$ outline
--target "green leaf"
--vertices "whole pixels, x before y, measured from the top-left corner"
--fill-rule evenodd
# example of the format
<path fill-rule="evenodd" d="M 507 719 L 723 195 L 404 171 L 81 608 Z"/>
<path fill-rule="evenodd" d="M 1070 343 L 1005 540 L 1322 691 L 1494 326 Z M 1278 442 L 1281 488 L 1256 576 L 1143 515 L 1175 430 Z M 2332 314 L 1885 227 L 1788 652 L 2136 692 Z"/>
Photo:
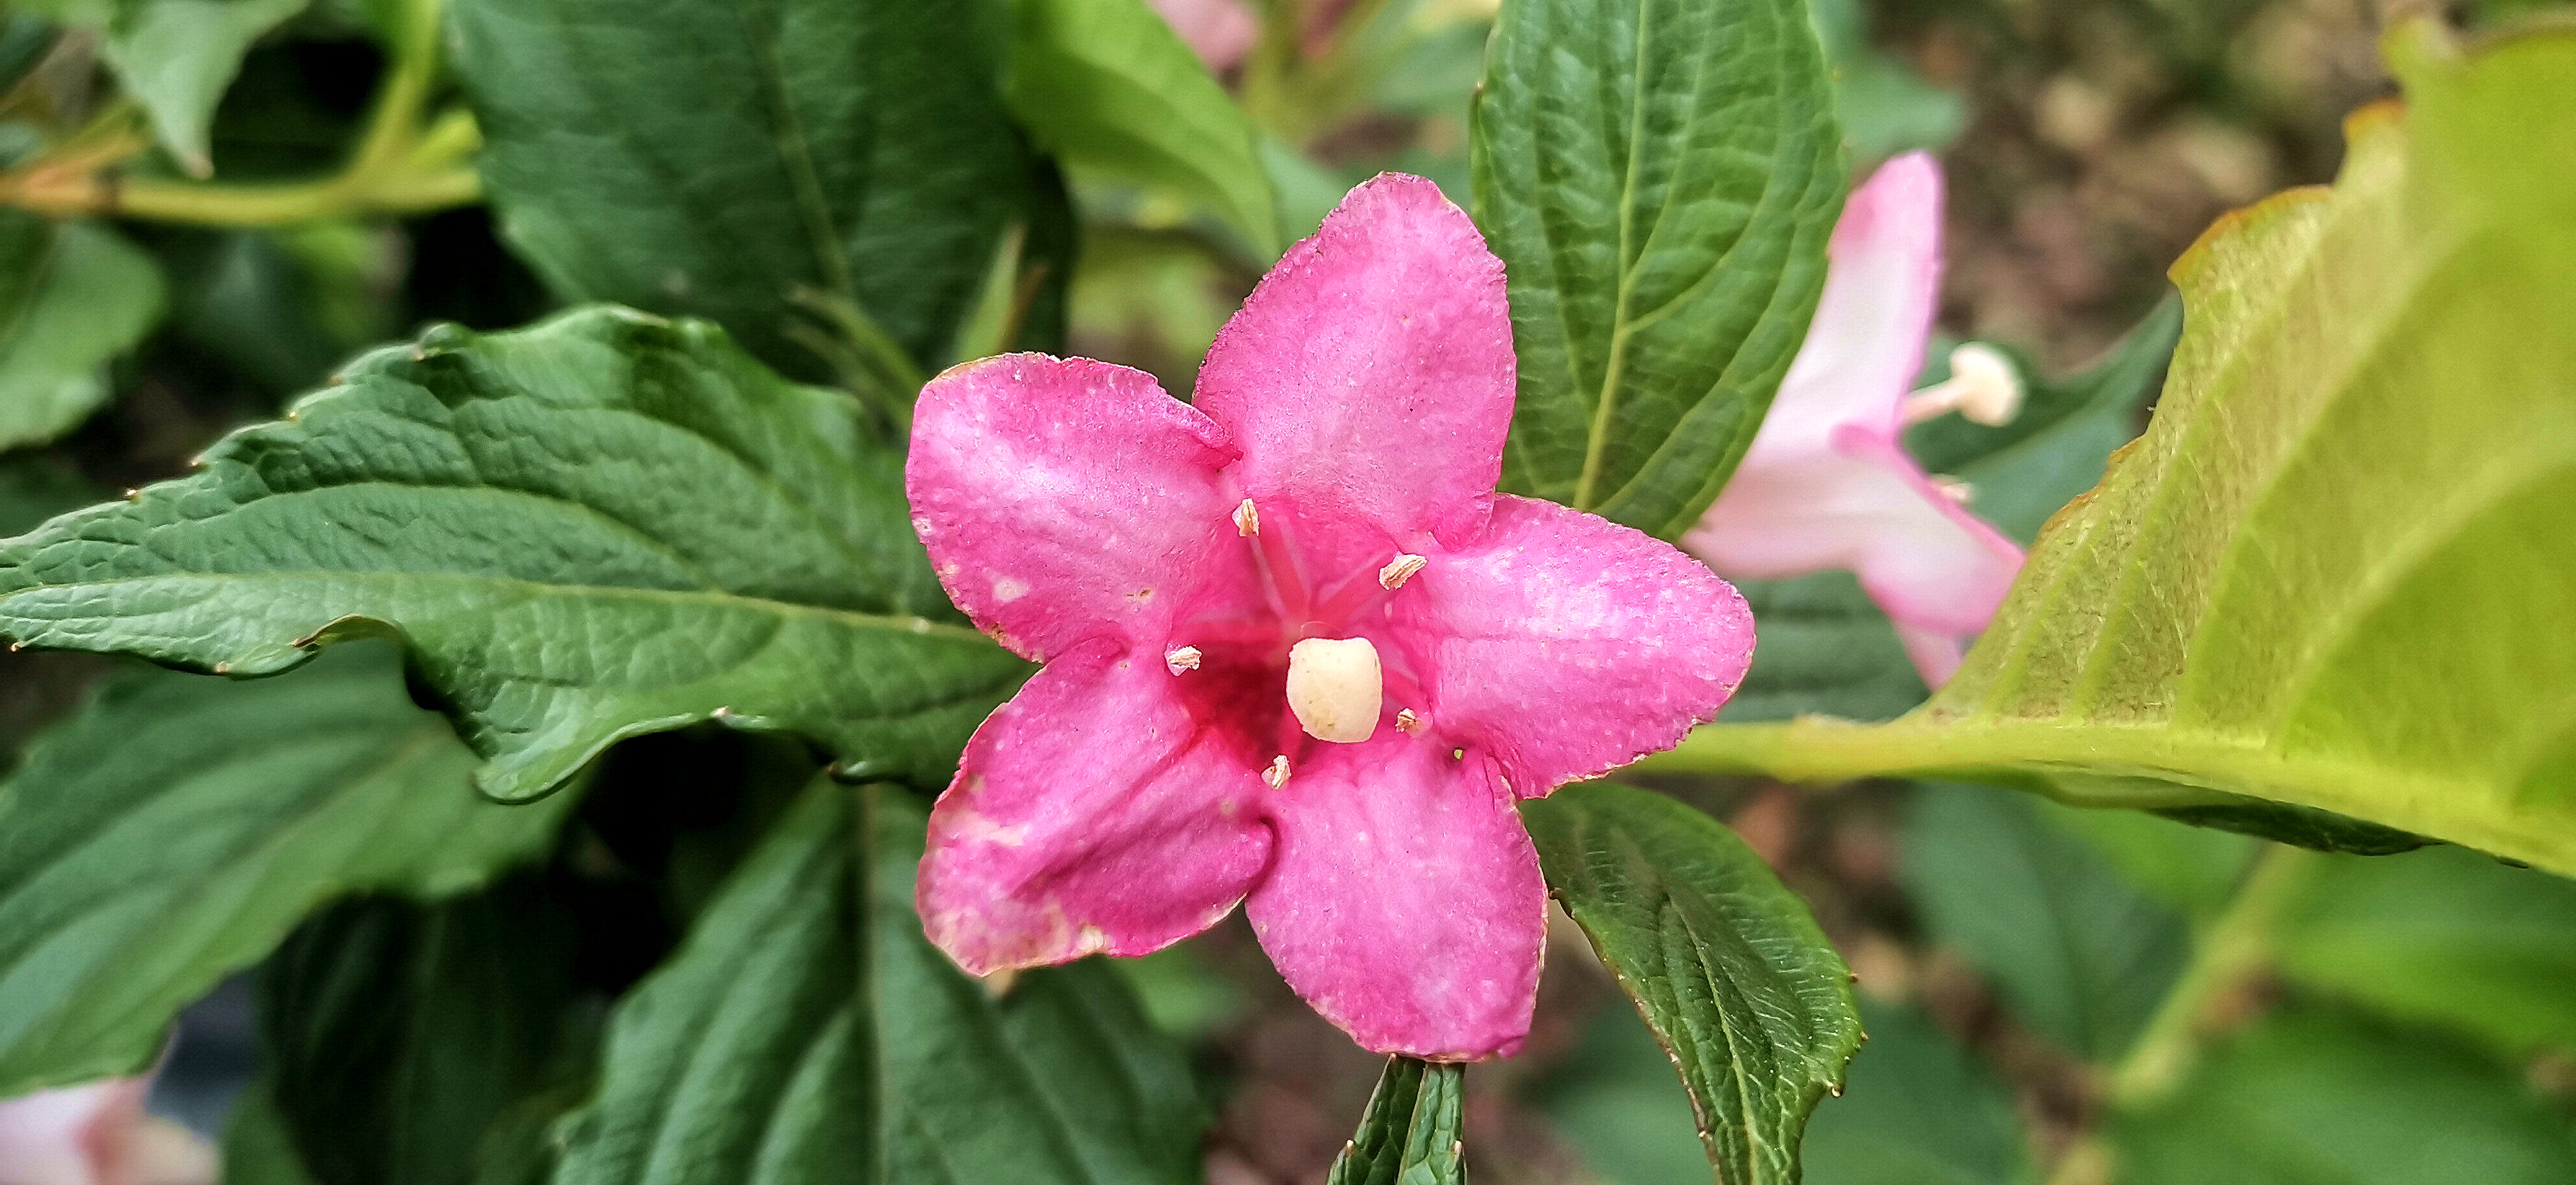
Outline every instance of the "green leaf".
<path fill-rule="evenodd" d="M 835 749 L 849 770 L 944 781 L 968 732 L 1024 676 L 1027 666 L 977 634 L 921 615 L 951 615 L 909 526 L 897 452 L 863 430 L 847 396 L 784 383 L 707 325 L 590 308 L 520 331 L 479 336 L 450 326 L 350 363 L 340 385 L 299 402 L 286 421 L 244 429 L 208 450 L 203 471 L 56 521 L 0 549 L 0 631 L 29 645 L 137 654 L 157 661 L 243 675 L 286 670 L 342 636 L 395 633 L 487 764 L 477 777 L 487 793 L 518 800 L 555 788 L 616 739 L 706 720 L 809 736 Z"/>
<path fill-rule="evenodd" d="M 210 175 L 209 134 L 214 112 L 254 41 L 306 7 L 307 0 L 115 0 L 116 15 L 108 24 L 102 55 L 127 93 L 147 112 L 159 141 L 195 176 Z"/>
<path fill-rule="evenodd" d="M 1705 1180 L 1710 1171 L 1703 1146 L 1697 1138 L 1689 1097 L 1675 1077 L 1672 1064 L 1636 1011 L 1623 1002 L 1596 1009 L 1579 1038 L 1531 1092 L 1556 1131 L 1572 1144 L 1584 1167 L 1606 1185 L 1662 1185 Z"/>
<path fill-rule="evenodd" d="M 2176 267 L 2189 322 L 2151 428 L 2117 458 L 2097 491 L 2052 523 L 2008 600 L 1955 679 L 1915 714 L 1866 730 L 1825 721 L 1704 730 L 1677 764 L 1818 780 L 1877 775 L 1940 776 L 2027 786 L 2077 801 L 2157 807 L 2229 805 L 2247 796 L 2340 814 L 2576 874 L 2576 572 L 2565 508 L 2576 503 L 2576 336 L 2533 332 L 2576 316 L 2576 194 L 2548 163 L 2575 158 L 2576 28 L 2556 23 L 2460 52 L 2423 24 L 2392 41 L 2409 106 L 2364 112 L 2336 187 L 2285 194 L 2221 223 Z"/>
<path fill-rule="evenodd" d="M 2404 856 L 2369 859 L 2337 858 L 2326 865 L 2280 925 L 2275 960 L 2292 981 L 2416 1022 L 2445 1025 L 2512 1055 L 2576 1049 L 2576 939 L 2576 883 L 2533 870 L 2512 868 L 2459 848 L 2438 848 Z"/>
<path fill-rule="evenodd" d="M 2266 1022 L 2234 1039 L 2164 1108 L 2116 1119 L 2111 1128 L 2122 1185 L 2533 1185 L 2576 1180 L 2576 1145 L 2566 1119 L 2532 1093 L 2518 1072 L 2441 1041 L 2316 1014 L 2295 1014 Z"/>
<path fill-rule="evenodd" d="M 2250 835 L 2186 824 L 2148 813 L 2115 809 L 2078 808 L 2036 799 L 2039 815 L 2086 842 L 2126 880 L 2197 921 L 2216 915 L 2234 896 L 2260 846 Z"/>
<path fill-rule="evenodd" d="M 317 1185 L 462 1185 L 511 1152 L 492 1138 L 503 1118 L 530 1097 L 578 1083 L 597 1033 L 573 979 L 578 922 L 540 876 L 522 874 L 479 892 L 430 907 L 387 897 L 342 902 L 307 921 L 266 966 L 260 979 L 267 1096 Z"/>
<path fill-rule="evenodd" d="M 0 210 L 0 450 L 45 442 L 76 426 L 108 398 L 107 362 L 134 346 L 159 321 L 164 303 L 164 283 L 151 257 L 110 229 L 90 222 L 56 223 L 16 210 Z"/>
<path fill-rule="evenodd" d="M 1954 948 L 1991 981 L 2017 1018 L 2038 1034 L 2080 1055 L 2106 1062 L 2124 1050 L 2150 1018 L 2190 954 L 2184 915 L 2132 886 L 2091 848 L 2041 815 L 2036 803 L 2009 792 L 1974 786 L 1931 785 L 1919 789 L 1910 803 L 1904 838 L 1904 881 L 1935 940 Z"/>
<path fill-rule="evenodd" d="M 2182 320 L 2178 303 L 2163 303 L 2097 365 L 2066 380 L 2052 382 L 2012 350 L 2027 393 L 2021 413 L 2008 425 L 1992 428 L 1947 415 L 1910 430 L 1906 446 L 1930 470 L 1969 482 L 1974 512 L 2026 544 L 2046 519 L 2097 482 L 2112 451 L 2135 436 L 2136 417 L 2173 350 Z M 1738 582 L 1756 615 L 1759 639 L 1751 672 L 1724 712 L 1729 723 L 1787 720 L 1812 712 L 1868 721 L 1892 718 L 1922 702 L 1928 692 L 1887 619 L 1848 572 L 1830 572 L 1788 580 Z M 1926 383 L 1948 377 L 1945 362 L 1926 373 Z"/>
<path fill-rule="evenodd" d="M 388 653 L 370 646 L 283 679 L 239 684 L 148 671 L 112 682 L 94 701 L 33 746 L 22 769 L 0 786 L 0 1098 L 43 1086 L 134 1072 L 160 1052 L 170 1018 L 227 974 L 261 959 L 316 904 L 347 892 L 372 890 L 440 897 L 469 888 L 547 845 L 572 795 L 536 807 L 503 807 L 479 799 L 466 785 L 475 760 L 438 717 L 409 703 Z"/>
<path fill-rule="evenodd" d="M 242 1091 L 224 1124 L 219 1181 L 224 1185 L 319 1185 L 305 1166 L 278 1112 L 265 1079 L 257 1079 Z"/>
<path fill-rule="evenodd" d="M 1372 1093 L 1357 1132 L 1331 1166 L 1327 1185 L 1463 1185 L 1465 1178 L 1461 1137 L 1464 1066 L 1454 1063 L 1435 1063 L 1400 1056 L 1391 1058 Z"/>
<path fill-rule="evenodd" d="M 1072 167 L 1172 193 L 1217 215 L 1266 260 L 1281 252 L 1279 215 L 1251 123 L 1167 22 L 1142 0 L 1017 0 L 1017 29 L 1007 95 L 1011 111 L 1039 142 Z"/>
<path fill-rule="evenodd" d="M 1726 826 L 1672 799 L 1615 784 L 1589 782 L 1521 804 L 1552 892 L 1586 934 L 1648 1022 L 1683 1078 L 1709 1159 L 1727 1182 L 1795 1182 L 1800 1136 L 1817 1101 L 1840 1083 L 1844 1067 L 1863 1039 L 1847 970 L 1798 897 Z"/>
<path fill-rule="evenodd" d="M 1521 387 L 1503 468 L 1504 488 L 1566 503 L 1666 537 L 1678 536 L 1714 499 L 1749 443 L 1803 335 L 1823 280 L 1826 242 L 1840 205 L 1844 176 L 1826 69 L 1803 0 L 1513 0 L 1502 9 L 1471 118 L 1476 217 L 1508 270 Z"/>
<path fill-rule="evenodd" d="M 874 1180 L 865 1165 L 885 1164 L 890 1181 L 1122 1184 L 1195 1181 L 1203 1117 L 1184 1061 L 1159 1039 L 1109 969 L 1089 964 L 1027 972 L 999 999 L 930 946 L 910 905 L 922 824 L 919 812 L 885 794 L 818 782 L 725 885 L 674 957 L 623 1000 L 612 1017 L 599 1097 L 567 1126 L 568 1150 L 557 1185 Z M 866 795 L 879 798 L 871 870 Z"/>
<path fill-rule="evenodd" d="M 1811 1178 L 1826 1185 L 2009 1185 L 2029 1179 L 2030 1169 L 2013 1097 L 1972 1054 L 1915 1006 L 1880 1003 L 1863 996 L 1860 1010 L 1870 1038 L 1851 1064 L 1846 1091 L 1821 1106 L 1804 1139 L 1803 1154 Z"/>
<path fill-rule="evenodd" d="M 770 363 L 801 375 L 819 374 L 806 299 L 858 309 L 919 368 L 939 363 L 1008 226 L 1029 220 L 1039 193 L 1036 164 L 1010 122 L 1001 90 L 1011 19 L 1002 0 L 849 3 L 844 0 L 753 0 L 740 4 L 668 4 L 647 0 L 456 0 L 451 13 L 456 67 L 469 89 L 484 139 L 482 175 L 510 240 L 562 296 L 714 318 Z"/>

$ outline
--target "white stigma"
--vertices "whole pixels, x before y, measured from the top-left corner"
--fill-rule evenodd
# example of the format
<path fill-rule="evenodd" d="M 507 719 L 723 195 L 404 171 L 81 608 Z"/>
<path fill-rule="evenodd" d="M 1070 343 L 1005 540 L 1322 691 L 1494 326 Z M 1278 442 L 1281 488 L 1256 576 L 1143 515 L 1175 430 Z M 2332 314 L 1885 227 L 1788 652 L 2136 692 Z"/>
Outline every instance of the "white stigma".
<path fill-rule="evenodd" d="M 1289 759 L 1285 755 L 1274 756 L 1273 762 L 1264 770 L 1262 775 L 1265 782 L 1275 790 L 1281 788 L 1288 779 L 1291 771 Z"/>
<path fill-rule="evenodd" d="M 2024 395 L 2022 382 L 2008 358 L 1992 347 L 1972 342 L 1957 347 L 1950 355 L 1951 378 L 1907 396 L 1902 415 L 1907 424 L 1922 422 L 1954 410 L 1970 421 L 1987 426 L 1999 426 L 2010 422 L 2018 414 Z"/>
<path fill-rule="evenodd" d="M 1200 668 L 1203 656 L 1202 652 L 1194 646 L 1182 646 L 1167 652 L 1165 657 L 1167 669 L 1174 675 Z"/>
<path fill-rule="evenodd" d="M 1253 501 L 1246 497 L 1232 513 L 1232 520 L 1238 531 L 1239 536 L 1251 536 L 1259 534 L 1259 519 L 1257 510 Z"/>
<path fill-rule="evenodd" d="M 1419 736 L 1423 730 L 1422 718 L 1410 708 L 1399 710 L 1395 719 L 1395 727 L 1401 732 L 1410 736 Z"/>
<path fill-rule="evenodd" d="M 1378 653 L 1366 638 L 1306 639 L 1291 647 L 1286 682 L 1286 694 L 1290 709 L 1308 735 L 1327 742 L 1350 743 L 1365 741 L 1374 732 L 1382 702 L 1382 674 Z"/>
<path fill-rule="evenodd" d="M 1378 579 L 1383 588 L 1391 591 L 1399 588 L 1427 565 L 1427 559 L 1420 555 L 1400 553 L 1381 569 Z"/>

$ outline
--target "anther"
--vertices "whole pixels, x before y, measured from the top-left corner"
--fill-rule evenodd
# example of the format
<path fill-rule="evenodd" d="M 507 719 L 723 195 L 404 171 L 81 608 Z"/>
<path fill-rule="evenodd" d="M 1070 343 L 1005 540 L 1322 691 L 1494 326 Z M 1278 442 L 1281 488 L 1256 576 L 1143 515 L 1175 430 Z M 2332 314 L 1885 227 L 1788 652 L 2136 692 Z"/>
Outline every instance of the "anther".
<path fill-rule="evenodd" d="M 1394 724 L 1399 731 L 1410 736 L 1419 736 L 1424 729 L 1420 716 L 1408 707 L 1397 712 Z"/>
<path fill-rule="evenodd" d="M 1972 500 L 1974 492 L 1972 484 L 1962 479 L 1947 475 L 1934 474 L 1930 476 L 1931 482 L 1943 495 L 1955 503 L 1966 505 Z"/>
<path fill-rule="evenodd" d="M 1290 775 L 1291 769 L 1289 759 L 1284 755 L 1274 756 L 1273 762 L 1263 771 L 1263 779 L 1274 790 L 1283 787 Z"/>
<path fill-rule="evenodd" d="M 1239 536 L 1253 536 L 1259 534 L 1259 519 L 1257 510 L 1253 501 L 1246 497 L 1232 513 L 1232 520 L 1237 528 Z"/>
<path fill-rule="evenodd" d="M 1427 565 L 1427 559 L 1423 556 L 1407 553 L 1400 553 L 1381 569 L 1378 579 L 1383 588 L 1391 591 L 1399 588 Z"/>
<path fill-rule="evenodd" d="M 1202 662 L 1202 652 L 1194 646 L 1182 646 L 1167 652 L 1165 657 L 1167 669 L 1176 676 L 1185 672 L 1198 669 Z"/>
<path fill-rule="evenodd" d="M 1952 375 L 1948 380 L 1908 395 L 1903 407 L 1903 418 L 1908 424 L 1921 422 L 1954 410 L 1972 422 L 1993 427 L 2008 423 L 2016 416 L 2024 396 L 2023 385 L 2011 362 L 1995 348 L 1978 343 L 1966 343 L 1953 350 L 1950 356 Z"/>

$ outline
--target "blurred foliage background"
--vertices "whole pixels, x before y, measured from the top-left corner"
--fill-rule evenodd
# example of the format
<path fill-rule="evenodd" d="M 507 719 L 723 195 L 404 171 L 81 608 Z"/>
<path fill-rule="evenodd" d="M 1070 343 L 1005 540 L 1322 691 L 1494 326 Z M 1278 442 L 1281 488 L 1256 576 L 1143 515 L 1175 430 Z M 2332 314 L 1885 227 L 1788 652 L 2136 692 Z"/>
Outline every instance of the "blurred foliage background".
<path fill-rule="evenodd" d="M 2140 815 L 2082 812 L 1987 788 L 1882 784 L 1818 793 L 1752 783 L 1660 784 L 1729 821 L 1807 898 L 1857 974 L 1871 1040 L 1807 1137 L 1808 1179 L 1821 1185 L 2260 1182 L 2487 1185 L 2576 1181 L 2576 884 L 2447 847 L 2377 858 L 2315 855 Z M 1817 22 L 1839 70 L 1844 121 L 1861 166 L 1910 147 L 1937 150 L 1951 180 L 1944 330 L 2017 348 L 2051 376 L 2084 370 L 2166 298 L 2165 268 L 2215 217 L 2271 192 L 2332 177 L 2346 113 L 2391 93 L 2375 45 L 2398 6 L 2359 0 L 1817 0 Z M 0 241 L 21 287 L 51 250 L 130 250 L 141 264 L 78 313 L 83 325 L 144 324 L 106 367 L 107 399 L 58 445 L 0 456 L 0 528 L 21 531 L 50 514 L 177 471 L 226 428 L 271 415 L 357 350 L 436 320 L 510 328 L 550 307 L 542 286 L 499 243 L 486 209 L 469 202 L 406 217 L 325 217 L 245 230 L 119 219 L 107 247 L 55 241 L 33 215 L 0 209 Z M 1262 129 L 1285 220 L 1302 234 L 1349 185 L 1383 168 L 1422 173 L 1465 195 L 1468 103 L 1492 18 L 1492 0 L 1344 0 L 1236 14 L 1261 29 L 1220 72 Z M 1470 1077 L 1469 1150 L 1478 1181 L 1656 1184 L 1707 1181 L 1687 1102 L 1662 1055 L 1573 928 L 1560 925 L 1528 1050 Z M 1172 951 L 1123 966 L 1164 1028 L 1186 1042 L 1219 1116 L 1206 1159 L 1214 1185 L 1314 1180 L 1339 1148 L 1381 1067 L 1292 997 L 1237 919 Z M 1267 263 L 1225 229 L 1175 203 L 1076 175 L 1082 227 L 1069 304 L 1072 352 L 1141 366 L 1186 393 L 1199 355 Z M 327 175 L 360 134 L 388 56 L 356 0 L 323 0 L 254 43 L 206 131 L 210 158 L 236 184 Z M 10 164 L 107 104 L 92 42 L 21 11 L 0 24 L 0 163 Z M 156 1106 L 211 1131 L 257 1063 L 250 989 L 236 981 L 190 1012 Z M 634 784 L 627 807 L 585 807 L 586 826 L 613 837 L 621 814 L 685 813 L 694 843 L 720 847 L 762 804 L 675 806 L 698 749 L 745 742 L 683 735 L 640 742 L 599 776 Z M 113 664 L 73 656 L 0 656 L 0 734 L 16 745 Z M 635 931 L 600 945 L 607 963 L 643 967 L 669 938 L 631 901 Z M 2541 6 L 2526 0 L 2479 0 L 2446 15 L 2480 26 Z M 35 350 L 16 291 L 0 352 Z M 1169 0 L 1176 25 L 1228 18 L 1196 0 Z"/>

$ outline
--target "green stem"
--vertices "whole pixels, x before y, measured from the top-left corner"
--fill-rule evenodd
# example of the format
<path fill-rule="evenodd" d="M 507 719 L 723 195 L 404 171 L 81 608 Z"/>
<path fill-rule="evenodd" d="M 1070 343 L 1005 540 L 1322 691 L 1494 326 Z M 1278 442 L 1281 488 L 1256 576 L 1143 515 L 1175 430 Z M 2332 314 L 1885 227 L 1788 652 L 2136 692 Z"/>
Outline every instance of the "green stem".
<path fill-rule="evenodd" d="M 2131 1111 L 2161 1103 L 2182 1085 L 2199 1056 L 2211 1028 L 2212 1013 L 2270 962 L 2280 926 L 2290 907 L 2299 899 L 2323 861 L 2316 852 L 2278 844 L 2268 846 L 2224 911 L 2201 935 L 2192 958 L 2143 1031 L 2105 1079 L 2102 1100 L 2107 1111 Z M 2050 1176 L 2048 1185 L 2091 1185 L 2106 1179 L 2111 1162 L 2098 1137 L 2087 1135 L 2068 1150 Z"/>

